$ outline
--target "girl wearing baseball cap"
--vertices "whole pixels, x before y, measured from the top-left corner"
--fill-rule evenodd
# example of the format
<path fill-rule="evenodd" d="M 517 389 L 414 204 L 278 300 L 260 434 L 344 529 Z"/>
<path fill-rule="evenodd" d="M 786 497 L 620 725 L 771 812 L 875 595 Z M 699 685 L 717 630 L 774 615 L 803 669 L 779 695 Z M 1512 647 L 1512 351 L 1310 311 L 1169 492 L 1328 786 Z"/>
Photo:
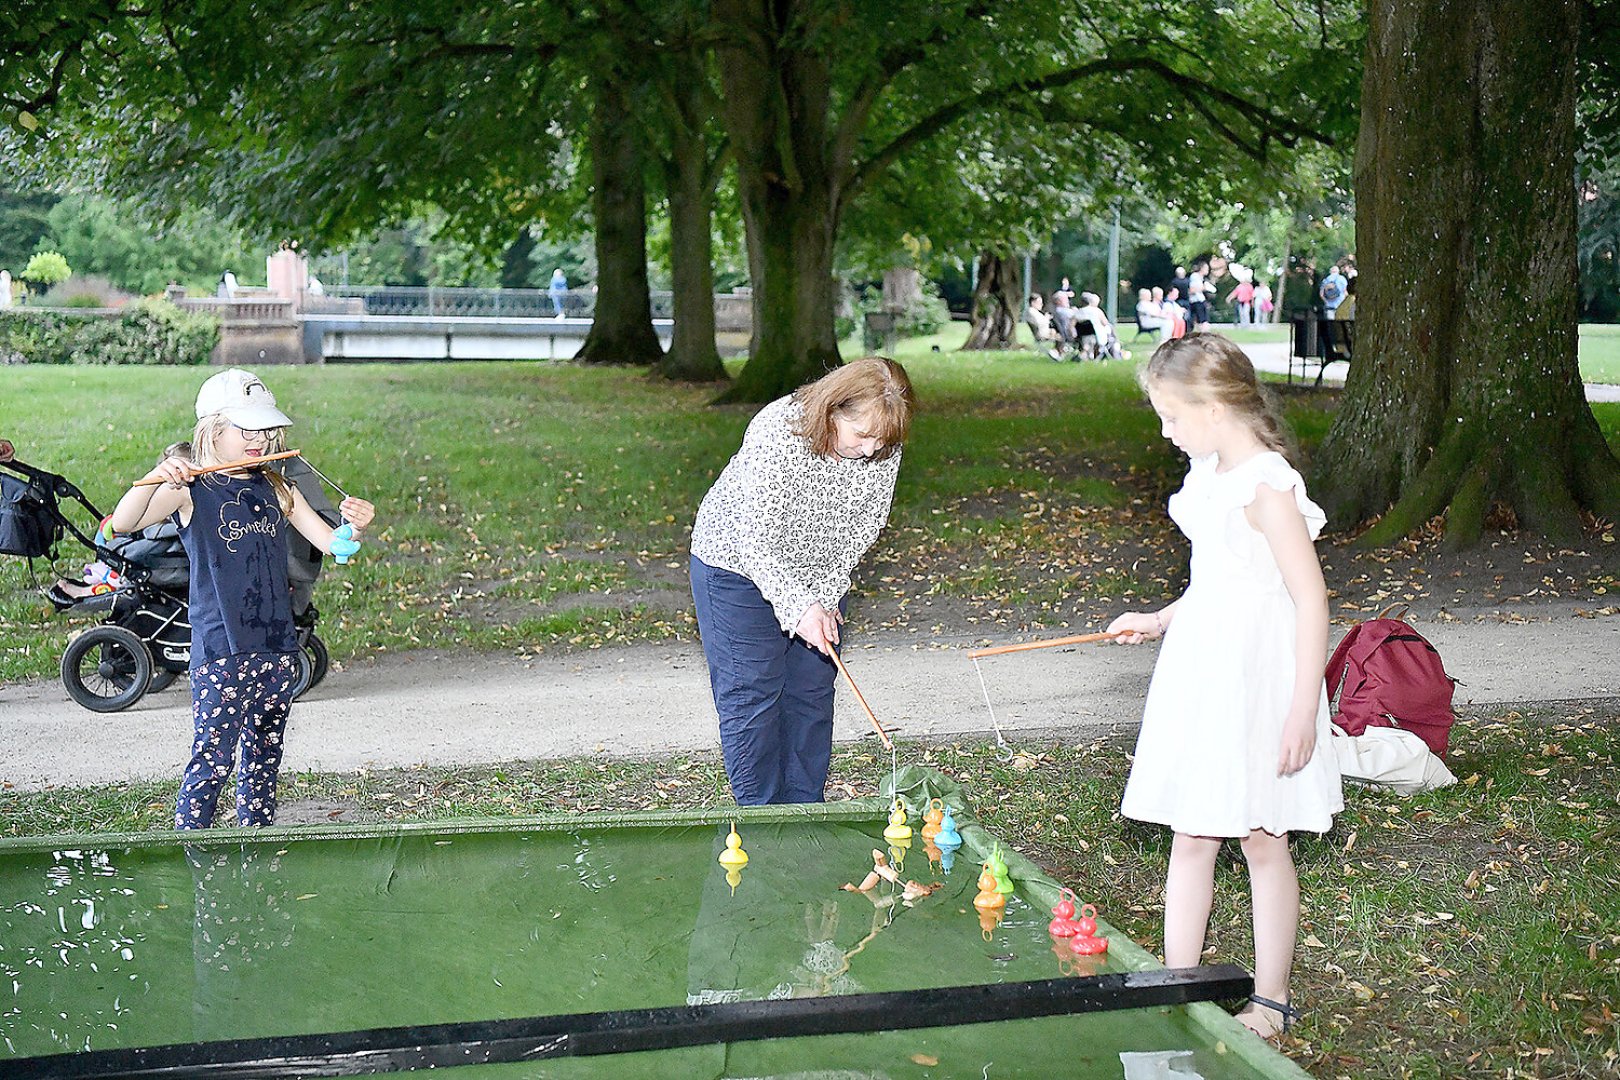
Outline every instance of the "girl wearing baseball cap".
<path fill-rule="evenodd" d="M 175 521 L 190 562 L 191 671 L 194 741 L 176 804 L 175 823 L 177 829 L 207 828 L 213 822 L 217 801 L 234 762 L 237 766 L 236 813 L 240 826 L 273 824 L 282 742 L 296 675 L 297 641 L 287 569 L 287 526 L 295 528 L 321 552 L 333 553 L 334 531 L 278 473 L 253 465 L 252 460 L 284 450 L 284 429 L 292 423 L 263 382 L 249 372 L 232 368 L 210 377 L 198 393 L 191 459 L 167 457 L 121 499 L 108 520 L 111 528 L 125 534 L 169 518 Z M 373 521 L 374 507 L 364 499 L 346 497 L 338 508 L 356 535 Z M 233 462 L 245 462 L 241 468 L 205 473 L 202 469 Z"/>

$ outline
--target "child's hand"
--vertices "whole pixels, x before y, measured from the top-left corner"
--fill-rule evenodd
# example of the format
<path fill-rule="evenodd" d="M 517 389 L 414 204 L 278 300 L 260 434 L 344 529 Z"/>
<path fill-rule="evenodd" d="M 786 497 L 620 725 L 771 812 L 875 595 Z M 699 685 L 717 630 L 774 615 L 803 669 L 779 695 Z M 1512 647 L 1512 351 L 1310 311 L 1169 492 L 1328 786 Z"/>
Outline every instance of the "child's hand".
<path fill-rule="evenodd" d="M 190 483 L 196 474 L 195 465 L 188 459 L 176 456 L 171 456 L 163 459 L 144 479 L 151 481 L 162 481 L 172 488 L 180 488 Z"/>
<path fill-rule="evenodd" d="M 339 507 L 339 511 L 345 521 L 352 525 L 355 532 L 362 532 L 372 521 L 375 513 L 374 506 L 366 500 L 351 496 L 343 499 Z"/>
<path fill-rule="evenodd" d="M 1160 619 L 1155 614 L 1138 612 L 1128 612 L 1118 617 L 1109 624 L 1106 632 L 1118 635 L 1114 640 L 1116 644 L 1137 644 L 1160 636 L 1162 632 Z"/>
<path fill-rule="evenodd" d="M 1309 713 L 1291 713 L 1285 722 L 1281 742 L 1278 769 L 1278 776 L 1288 776 L 1299 772 L 1312 758 L 1316 742 L 1315 708 Z"/>

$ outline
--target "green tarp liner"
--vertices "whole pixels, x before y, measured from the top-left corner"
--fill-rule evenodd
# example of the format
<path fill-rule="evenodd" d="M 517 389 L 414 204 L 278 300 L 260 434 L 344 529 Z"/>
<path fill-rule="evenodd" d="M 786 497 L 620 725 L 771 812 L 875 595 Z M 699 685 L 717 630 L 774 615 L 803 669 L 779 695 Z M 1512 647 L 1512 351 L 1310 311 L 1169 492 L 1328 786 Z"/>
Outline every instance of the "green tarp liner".
<path fill-rule="evenodd" d="M 934 770 L 909 766 L 886 778 L 884 798 L 823 805 L 564 816 L 391 826 L 337 826 L 0 840 L 0 1073 L 7 1058 L 60 1052 L 717 1002 L 873 992 L 1049 979 L 1078 970 L 1045 929 L 1060 886 L 980 826 L 958 785 Z M 1187 1049 L 1204 1078 L 1306 1075 L 1211 1004 L 866 1034 L 804 1037 L 463 1069 L 456 1076 L 570 1077 L 1123 1076 L 1120 1053 Z M 883 839 L 891 782 L 911 807 L 913 828 L 932 797 L 949 806 L 965 841 L 949 874 L 928 859 L 920 840 L 904 854 L 903 877 L 942 885 L 909 907 L 886 885 L 869 896 L 838 888 L 864 878 Z M 1002 923 L 986 937 L 972 903 L 980 866 L 998 844 L 1017 887 Z M 1101 971 L 1146 970 L 1153 958 L 1104 923 L 1111 947 Z M 716 860 L 733 820 L 751 858 L 734 892 Z M 1086 897 L 1107 914 L 1112 898 Z"/>

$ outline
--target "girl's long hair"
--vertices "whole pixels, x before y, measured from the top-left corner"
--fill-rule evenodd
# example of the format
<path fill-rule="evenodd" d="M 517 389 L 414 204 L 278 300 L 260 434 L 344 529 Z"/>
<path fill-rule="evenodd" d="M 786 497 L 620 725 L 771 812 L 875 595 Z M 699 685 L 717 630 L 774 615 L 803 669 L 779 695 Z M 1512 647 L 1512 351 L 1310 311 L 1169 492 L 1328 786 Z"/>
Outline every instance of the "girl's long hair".
<path fill-rule="evenodd" d="M 1231 340 L 1219 334 L 1200 332 L 1164 342 L 1156 349 L 1138 377 L 1143 389 L 1169 387 L 1192 403 L 1222 403 L 1248 425 L 1262 444 L 1292 460 L 1294 448 L 1289 432 L 1281 420 L 1270 394 L 1260 385 L 1249 357 Z"/>
<path fill-rule="evenodd" d="M 198 467 L 207 467 L 225 463 L 225 459 L 219 454 L 218 439 L 232 423 L 222 414 L 216 413 L 200 418 L 195 427 L 191 447 L 191 458 Z M 274 467 L 262 467 L 276 494 L 277 500 L 284 515 L 290 515 L 293 505 L 291 487 Z M 285 428 L 268 429 L 268 438 L 263 449 L 266 454 L 278 453 L 286 449 Z"/>
<path fill-rule="evenodd" d="M 821 457 L 834 455 L 837 436 L 834 419 L 871 418 L 868 434 L 880 440 L 882 446 L 872 456 L 872 460 L 885 460 L 897 453 L 908 437 L 911 418 L 917 407 L 914 389 L 903 367 L 894 360 L 879 356 L 867 356 L 844 365 L 794 392 L 793 398 L 802 406 L 802 417 L 794 431 L 809 441 L 811 452 Z"/>

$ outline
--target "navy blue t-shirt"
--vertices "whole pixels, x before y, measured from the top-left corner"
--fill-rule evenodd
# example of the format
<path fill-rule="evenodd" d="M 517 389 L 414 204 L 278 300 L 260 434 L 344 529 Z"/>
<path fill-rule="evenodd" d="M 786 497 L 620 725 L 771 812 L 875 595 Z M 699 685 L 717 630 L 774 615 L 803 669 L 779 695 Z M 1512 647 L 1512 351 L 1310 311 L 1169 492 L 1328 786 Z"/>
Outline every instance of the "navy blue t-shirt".
<path fill-rule="evenodd" d="M 239 478 L 217 473 L 198 477 L 191 487 L 193 510 L 189 524 L 179 530 L 190 564 L 191 668 L 197 668 L 220 658 L 255 652 L 290 653 L 298 651 L 287 570 L 287 522 L 269 480 L 259 473 Z"/>

